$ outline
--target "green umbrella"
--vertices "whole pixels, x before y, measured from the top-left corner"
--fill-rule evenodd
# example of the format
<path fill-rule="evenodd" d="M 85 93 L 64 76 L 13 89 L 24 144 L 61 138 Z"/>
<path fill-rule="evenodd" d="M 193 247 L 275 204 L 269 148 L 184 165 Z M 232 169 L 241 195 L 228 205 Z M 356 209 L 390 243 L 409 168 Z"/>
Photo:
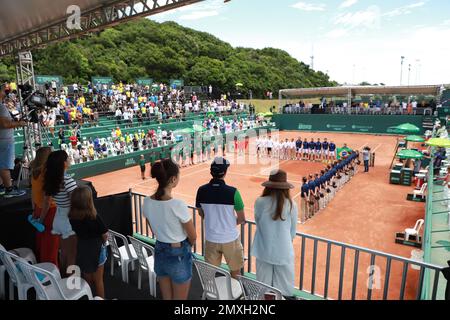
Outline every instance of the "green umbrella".
<path fill-rule="evenodd" d="M 415 150 L 405 149 L 397 153 L 397 157 L 403 159 L 421 159 L 425 156 L 420 152 Z"/>
<path fill-rule="evenodd" d="M 262 117 L 266 116 L 265 115 L 265 113 L 258 113 L 257 116 Z"/>
<path fill-rule="evenodd" d="M 241 83 L 237 83 L 236 86 L 241 87 L 244 85 Z"/>
<path fill-rule="evenodd" d="M 450 146 L 450 140 L 445 138 L 432 138 L 425 143 L 430 146 L 449 148 Z"/>
<path fill-rule="evenodd" d="M 267 112 L 263 115 L 266 117 L 272 117 L 273 115 L 273 113 L 271 112 Z"/>
<path fill-rule="evenodd" d="M 409 123 L 406 123 L 404 124 L 399 125 L 393 129 L 397 130 L 401 133 L 416 133 L 420 132 L 420 128 L 414 125 Z"/>
<path fill-rule="evenodd" d="M 406 137 L 406 141 L 415 142 L 423 142 L 426 140 L 420 136 L 412 135 Z"/>

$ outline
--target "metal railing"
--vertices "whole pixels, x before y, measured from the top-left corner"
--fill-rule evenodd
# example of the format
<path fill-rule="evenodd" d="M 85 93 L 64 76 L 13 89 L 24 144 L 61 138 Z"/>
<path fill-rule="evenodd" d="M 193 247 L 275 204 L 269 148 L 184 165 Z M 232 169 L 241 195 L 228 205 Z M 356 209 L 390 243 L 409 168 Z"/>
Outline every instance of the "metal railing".
<path fill-rule="evenodd" d="M 294 241 L 294 247 L 296 251 L 296 277 L 299 290 L 324 299 L 367 300 L 399 300 L 410 299 L 417 300 L 424 299 L 422 294 L 425 283 L 424 278 L 426 272 L 433 280 L 431 296 L 427 299 L 435 300 L 439 283 L 439 278 L 442 267 L 382 252 L 340 242 L 297 232 Z M 145 195 L 130 191 L 134 229 L 139 234 L 154 239 L 154 235 L 142 212 L 143 203 Z M 245 225 L 241 225 L 241 241 L 244 247 L 244 253 L 245 259 L 244 272 L 255 273 L 256 267 L 255 258 L 250 254 L 257 223 L 248 220 Z M 203 221 L 194 207 L 189 207 L 192 213 L 193 221 L 197 231 L 197 241 L 193 247 L 194 253 L 204 256 L 205 252 L 205 230 Z M 417 269 L 412 271 L 408 267 L 413 267 Z"/>

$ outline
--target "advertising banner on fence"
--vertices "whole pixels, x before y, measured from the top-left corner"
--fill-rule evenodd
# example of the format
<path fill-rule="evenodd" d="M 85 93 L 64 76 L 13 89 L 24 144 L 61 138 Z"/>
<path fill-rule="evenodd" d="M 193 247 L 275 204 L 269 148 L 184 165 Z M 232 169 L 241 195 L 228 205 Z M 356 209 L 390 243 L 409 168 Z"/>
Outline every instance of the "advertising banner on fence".
<path fill-rule="evenodd" d="M 37 85 L 45 85 L 45 83 L 47 83 L 51 84 L 52 81 L 55 81 L 58 87 L 62 85 L 63 84 L 63 80 L 61 76 L 53 75 L 35 75 L 35 81 Z"/>

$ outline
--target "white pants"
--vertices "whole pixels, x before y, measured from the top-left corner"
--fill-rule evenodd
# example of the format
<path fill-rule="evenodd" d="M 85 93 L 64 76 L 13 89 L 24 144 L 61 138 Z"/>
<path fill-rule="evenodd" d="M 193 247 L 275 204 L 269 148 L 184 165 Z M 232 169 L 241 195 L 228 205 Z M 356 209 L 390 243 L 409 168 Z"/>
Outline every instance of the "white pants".
<path fill-rule="evenodd" d="M 71 236 L 76 234 L 75 233 L 72 229 L 68 216 L 70 211 L 70 208 L 58 207 L 54 218 L 53 224 L 53 228 L 51 232 L 52 234 L 57 235 L 61 235 L 62 239 L 67 239 Z"/>
<path fill-rule="evenodd" d="M 257 269 L 256 274 L 257 280 L 268 285 L 280 290 L 284 296 L 293 296 L 294 291 L 295 277 L 295 266 L 294 261 L 289 265 L 275 265 L 264 262 L 256 258 L 256 267 Z"/>

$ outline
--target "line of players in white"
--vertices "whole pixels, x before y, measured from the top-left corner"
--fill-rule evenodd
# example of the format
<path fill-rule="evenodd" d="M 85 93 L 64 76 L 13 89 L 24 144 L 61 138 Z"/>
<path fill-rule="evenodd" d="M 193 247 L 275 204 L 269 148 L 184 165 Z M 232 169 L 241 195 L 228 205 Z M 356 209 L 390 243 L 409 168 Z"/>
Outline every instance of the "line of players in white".
<path fill-rule="evenodd" d="M 336 161 L 336 144 L 332 141 L 328 142 L 326 137 L 322 142 L 319 137 L 316 142 L 312 137 L 309 142 L 306 138 L 302 141 L 300 137 L 296 140 L 292 139 L 279 140 L 270 136 L 263 137 L 259 137 L 256 141 L 257 155 L 261 157 L 279 158 L 281 160 L 293 160 L 316 161 Z"/>

